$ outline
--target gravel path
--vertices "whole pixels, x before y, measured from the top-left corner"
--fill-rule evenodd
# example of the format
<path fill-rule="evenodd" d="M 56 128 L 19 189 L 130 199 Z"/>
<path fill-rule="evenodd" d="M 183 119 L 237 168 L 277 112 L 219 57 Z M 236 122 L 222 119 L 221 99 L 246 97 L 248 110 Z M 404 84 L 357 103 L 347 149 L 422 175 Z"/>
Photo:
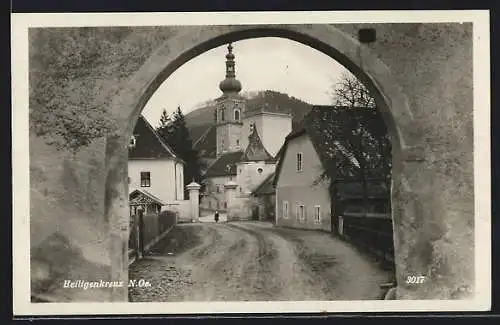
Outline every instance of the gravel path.
<path fill-rule="evenodd" d="M 268 223 L 260 222 L 232 222 L 219 224 L 211 223 L 185 224 L 179 225 L 161 242 L 157 245 L 150 255 L 130 266 L 130 279 L 147 281 L 151 286 L 138 286 L 129 288 L 130 301 L 250 301 L 283 300 L 358 300 L 381 299 L 379 284 L 387 282 L 390 275 L 360 253 L 352 246 L 325 233 L 313 231 L 277 228 Z"/>

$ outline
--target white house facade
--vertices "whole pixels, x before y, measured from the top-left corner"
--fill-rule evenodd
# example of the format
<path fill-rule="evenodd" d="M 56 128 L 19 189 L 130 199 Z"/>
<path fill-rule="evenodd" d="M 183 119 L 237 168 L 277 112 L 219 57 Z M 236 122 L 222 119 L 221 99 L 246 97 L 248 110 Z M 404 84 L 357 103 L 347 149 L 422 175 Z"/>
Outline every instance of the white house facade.
<path fill-rule="evenodd" d="M 140 116 L 129 144 L 128 178 L 129 182 L 129 192 L 132 193 L 135 189 L 140 189 L 149 193 L 163 201 L 165 205 L 162 209 L 169 205 L 175 205 L 176 202 L 184 200 L 184 163 L 162 139 L 144 117 Z"/>

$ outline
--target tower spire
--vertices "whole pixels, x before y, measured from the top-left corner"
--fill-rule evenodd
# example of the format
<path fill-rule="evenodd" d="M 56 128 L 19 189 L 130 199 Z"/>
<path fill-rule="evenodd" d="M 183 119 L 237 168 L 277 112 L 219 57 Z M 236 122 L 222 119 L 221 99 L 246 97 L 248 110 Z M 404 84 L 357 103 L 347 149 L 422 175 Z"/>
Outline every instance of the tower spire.
<path fill-rule="evenodd" d="M 233 93 L 238 93 L 242 88 L 241 83 L 236 79 L 235 68 L 235 56 L 232 51 L 233 49 L 232 43 L 229 43 L 227 48 L 228 52 L 225 57 L 226 57 L 226 72 L 225 79 L 219 83 L 219 87 L 224 94 Z"/>

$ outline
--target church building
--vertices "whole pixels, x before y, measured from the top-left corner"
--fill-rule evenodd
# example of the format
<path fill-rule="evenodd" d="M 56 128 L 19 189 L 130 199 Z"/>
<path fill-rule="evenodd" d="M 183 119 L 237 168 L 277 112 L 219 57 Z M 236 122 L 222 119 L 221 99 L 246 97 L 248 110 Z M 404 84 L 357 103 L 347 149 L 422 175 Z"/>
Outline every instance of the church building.
<path fill-rule="evenodd" d="M 292 115 L 270 111 L 266 105 L 255 109 L 247 109 L 246 98 L 241 95 L 242 85 L 240 81 L 236 79 L 235 60 L 232 44 L 229 44 L 226 56 L 226 75 L 219 85 L 222 94 L 216 101 L 214 116 L 214 124 L 198 142 L 202 146 L 213 141 L 215 144 L 214 157 L 204 175 L 205 190 L 202 194 L 201 201 L 201 208 L 212 210 L 218 209 L 223 211 L 227 209 L 224 186 L 227 182 L 232 181 L 238 185 L 236 195 L 241 198 L 250 197 L 252 193 L 275 169 L 275 158 L 286 137 L 292 130 Z"/>

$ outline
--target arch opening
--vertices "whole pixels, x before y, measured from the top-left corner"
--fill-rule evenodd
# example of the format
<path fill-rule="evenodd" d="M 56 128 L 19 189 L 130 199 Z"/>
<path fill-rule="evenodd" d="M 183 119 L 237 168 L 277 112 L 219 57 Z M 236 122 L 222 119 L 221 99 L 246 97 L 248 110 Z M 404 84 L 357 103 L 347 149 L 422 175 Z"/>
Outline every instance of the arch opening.
<path fill-rule="evenodd" d="M 229 31 L 220 35 L 210 36 L 186 47 L 176 52 L 172 59 L 167 61 L 158 72 L 151 75 L 151 68 L 147 62 L 135 78 L 144 80 L 143 71 L 149 71 L 145 74 L 150 76 L 149 81 L 143 84 L 140 92 L 135 92 L 135 99 L 128 116 L 124 118 L 126 125 L 124 132 L 125 138 L 129 138 L 140 114 L 148 101 L 164 81 L 175 71 L 185 63 L 197 56 L 209 50 L 228 43 L 246 39 L 265 37 L 278 37 L 288 39 L 308 46 L 325 54 L 341 64 L 365 85 L 374 97 L 379 111 L 380 111 L 391 140 L 392 148 L 392 167 L 399 165 L 400 155 L 405 143 L 404 139 L 399 127 L 397 115 L 403 115 L 408 119 L 408 109 L 405 95 L 401 93 L 397 99 L 392 97 L 392 93 L 386 94 L 385 89 L 399 89 L 394 79 L 391 85 L 384 84 L 391 76 L 384 75 L 383 81 L 378 80 L 374 72 L 380 71 L 380 67 L 372 69 L 366 69 L 372 64 L 374 59 L 362 65 L 352 54 L 366 51 L 361 44 L 338 31 L 338 35 L 346 42 L 344 50 L 341 45 L 339 49 L 329 44 L 323 39 L 285 27 L 248 27 L 241 30 Z M 162 55 L 157 53 L 149 62 L 160 59 Z M 117 154 L 108 150 L 107 156 Z M 394 114 L 395 110 L 401 110 L 399 114 Z M 236 112 L 234 110 L 234 118 L 237 119 Z M 369 56 L 368 52 L 364 55 Z"/>

